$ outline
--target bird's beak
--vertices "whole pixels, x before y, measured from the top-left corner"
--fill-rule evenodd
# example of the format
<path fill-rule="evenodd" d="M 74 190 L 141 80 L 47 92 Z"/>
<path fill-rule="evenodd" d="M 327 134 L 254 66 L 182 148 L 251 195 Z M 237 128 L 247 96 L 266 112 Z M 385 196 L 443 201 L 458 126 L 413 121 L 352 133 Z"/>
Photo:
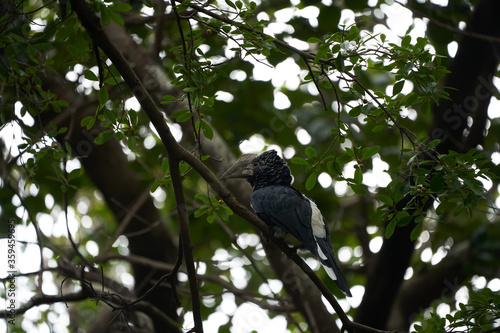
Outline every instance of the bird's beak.
<path fill-rule="evenodd" d="M 243 154 L 226 172 L 225 171 L 219 179 L 222 180 L 233 178 L 246 178 L 253 175 L 253 169 L 251 163 L 251 161 L 255 159 L 259 154 Z"/>

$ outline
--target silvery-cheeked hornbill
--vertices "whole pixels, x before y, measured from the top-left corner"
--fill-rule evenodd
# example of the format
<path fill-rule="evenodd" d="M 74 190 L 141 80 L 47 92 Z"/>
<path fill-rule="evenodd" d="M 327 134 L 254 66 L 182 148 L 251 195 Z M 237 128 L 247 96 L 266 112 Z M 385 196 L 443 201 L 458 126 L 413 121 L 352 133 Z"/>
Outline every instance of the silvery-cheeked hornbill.
<path fill-rule="evenodd" d="M 350 290 L 334 255 L 328 229 L 325 220 L 317 206 L 314 202 L 291 185 L 292 178 L 290 170 L 285 161 L 279 156 L 275 150 L 270 150 L 259 155 L 255 154 L 245 154 L 221 176 L 221 179 L 234 178 L 244 178 L 253 186 L 253 194 L 251 198 L 251 205 L 260 219 L 264 221 L 276 237 L 281 238 L 290 245 L 300 248 L 306 248 L 318 258 L 328 274 L 335 282 L 341 291 L 347 296 L 351 296 Z"/>

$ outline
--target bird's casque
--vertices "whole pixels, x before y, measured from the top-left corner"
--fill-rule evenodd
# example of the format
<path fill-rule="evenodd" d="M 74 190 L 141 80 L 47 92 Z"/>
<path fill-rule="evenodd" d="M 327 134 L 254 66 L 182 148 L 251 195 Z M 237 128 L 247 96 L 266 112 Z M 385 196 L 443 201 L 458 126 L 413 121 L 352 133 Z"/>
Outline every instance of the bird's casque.
<path fill-rule="evenodd" d="M 264 221 L 273 232 L 274 236 L 281 238 L 290 245 L 306 248 L 320 260 L 329 276 L 333 279 L 341 291 L 347 296 L 351 296 L 348 285 L 343 275 L 333 252 L 328 228 L 324 218 L 314 202 L 291 185 L 292 178 L 290 170 L 285 161 L 279 156 L 275 150 L 270 150 L 259 155 L 255 154 L 246 154 L 241 156 L 236 163 L 232 166 L 222 175 L 220 179 L 235 178 L 244 178 L 253 186 L 253 192 L 251 200 L 251 205 L 260 219 Z"/>

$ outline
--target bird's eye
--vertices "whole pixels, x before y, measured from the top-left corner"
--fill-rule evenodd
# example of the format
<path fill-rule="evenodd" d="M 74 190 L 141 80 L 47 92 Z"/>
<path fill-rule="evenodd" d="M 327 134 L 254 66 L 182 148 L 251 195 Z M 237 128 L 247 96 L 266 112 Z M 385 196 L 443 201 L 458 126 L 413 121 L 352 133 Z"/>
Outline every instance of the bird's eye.
<path fill-rule="evenodd" d="M 253 167 L 257 167 L 261 164 L 258 162 L 254 162 L 252 163 Z"/>

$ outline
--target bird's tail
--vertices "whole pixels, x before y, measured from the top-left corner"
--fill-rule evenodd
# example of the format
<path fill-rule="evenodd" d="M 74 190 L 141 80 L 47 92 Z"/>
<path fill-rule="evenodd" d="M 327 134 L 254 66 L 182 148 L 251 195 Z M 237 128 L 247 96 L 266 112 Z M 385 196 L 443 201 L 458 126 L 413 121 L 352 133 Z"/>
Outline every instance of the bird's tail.
<path fill-rule="evenodd" d="M 345 278 L 335 257 L 331 247 L 332 247 L 331 242 L 328 241 L 328 238 L 320 238 L 316 238 L 318 256 L 325 270 L 329 276 L 336 284 L 343 293 L 347 296 L 352 297 L 349 287 Z"/>

